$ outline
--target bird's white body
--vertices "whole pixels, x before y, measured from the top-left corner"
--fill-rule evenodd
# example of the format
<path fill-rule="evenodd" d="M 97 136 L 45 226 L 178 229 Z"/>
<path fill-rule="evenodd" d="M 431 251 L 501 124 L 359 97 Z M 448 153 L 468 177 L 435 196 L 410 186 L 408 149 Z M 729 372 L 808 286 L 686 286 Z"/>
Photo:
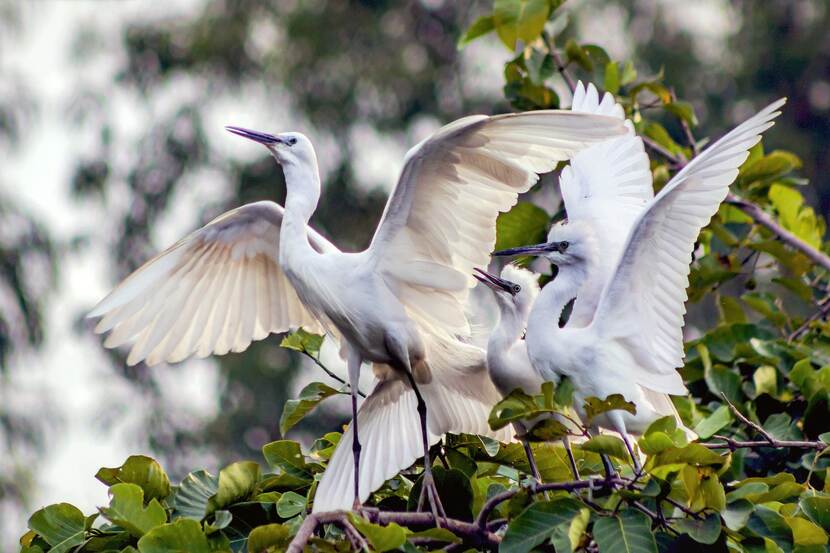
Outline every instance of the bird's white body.
<path fill-rule="evenodd" d="M 148 364 L 243 350 L 253 341 L 297 326 L 338 336 L 347 362 L 356 412 L 356 385 L 362 363 L 372 363 L 378 382 L 335 451 L 315 496 L 314 511 L 349 508 L 426 452 L 423 448 L 448 431 L 484 434 L 507 440 L 510 433 L 490 431 L 486 417 L 499 396 L 487 374 L 484 351 L 462 341 L 471 331 L 463 308 L 473 283 L 472 269 L 485 263 L 495 241 L 495 219 L 544 173 L 586 146 L 625 131 L 614 118 L 542 110 L 523 114 L 467 117 L 446 126 L 411 150 L 369 248 L 361 253 L 343 253 L 307 225 L 321 195 L 316 156 L 309 140 L 299 133 L 268 134 L 232 127 L 228 130 L 266 145 L 284 169 L 287 191 L 285 210 L 273 202 L 252 203 L 222 215 L 144 265 L 97 305 L 90 315 L 103 317 L 95 331 L 108 332 L 107 347 L 133 342 L 128 363 L 146 360 Z M 351 457 L 358 433 L 362 444 L 359 491 L 351 487 L 355 477 Z"/>
<path fill-rule="evenodd" d="M 667 394 L 686 394 L 686 388 L 675 368 L 682 366 L 683 350 L 682 330 L 689 270 L 694 245 L 700 231 L 717 211 L 750 148 L 760 140 L 760 134 L 769 127 L 783 101 L 779 101 L 736 128 L 692 161 L 637 213 L 623 243 L 622 250 L 592 309 L 593 317 L 586 323 L 559 327 L 558 322 L 567 303 L 576 296 L 575 311 L 584 285 L 599 269 L 597 233 L 582 223 L 555 226 L 551 231 L 548 244 L 528 248 L 546 257 L 559 268 L 556 278 L 543 289 L 529 317 L 526 341 L 531 363 L 543 378 L 553 374 L 567 375 L 573 382 L 577 409 L 588 396 L 604 397 L 617 393 L 636 404 L 636 416 L 620 410 L 611 411 L 594 421 L 595 425 L 613 428 L 625 437 L 626 431 L 641 432 L 658 417 L 676 413 Z"/>

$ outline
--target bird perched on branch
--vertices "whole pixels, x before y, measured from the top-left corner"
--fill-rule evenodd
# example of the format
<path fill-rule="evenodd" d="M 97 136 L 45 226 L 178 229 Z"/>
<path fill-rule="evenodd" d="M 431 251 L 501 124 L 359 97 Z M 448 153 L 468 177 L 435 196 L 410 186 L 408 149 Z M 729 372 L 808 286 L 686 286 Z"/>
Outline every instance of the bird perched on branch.
<path fill-rule="evenodd" d="M 697 235 L 718 210 L 749 151 L 780 112 L 776 111 L 785 101 L 778 100 L 724 136 L 685 166 L 668 184 L 635 215 L 609 277 L 603 278 L 609 260 L 603 255 L 603 243 L 619 238 L 612 229 L 619 220 L 608 218 L 598 209 L 584 220 L 570 220 L 551 229 L 547 243 L 501 251 L 494 255 L 542 255 L 559 268 L 556 278 L 544 288 L 530 313 L 526 341 L 532 365 L 544 379 L 566 374 L 574 382 L 576 407 L 581 410 L 584 398 L 621 394 L 636 405 L 636 414 L 614 409 L 596 418 L 593 424 L 614 429 L 622 436 L 638 472 L 638 462 L 626 432 L 643 432 L 649 424 L 672 409 L 668 395 L 688 393 L 677 370 L 684 356 L 682 330 L 690 264 Z M 573 320 L 581 303 L 592 317 L 584 323 L 577 318 L 560 329 L 559 321 L 566 304 L 576 297 Z M 604 282 L 594 308 L 591 296 L 580 298 L 580 291 L 598 278 Z M 580 181 L 576 162 L 571 175 L 562 175 L 588 187 L 576 188 L 585 198 L 602 189 Z M 631 199 L 637 204 L 643 201 L 636 193 Z"/>
<path fill-rule="evenodd" d="M 463 305 L 473 284 L 472 268 L 485 264 L 495 241 L 495 222 L 539 177 L 587 145 L 625 132 L 618 118 L 558 111 L 541 111 L 506 115 L 466 117 L 444 127 L 408 152 L 404 166 L 369 248 L 359 253 L 342 252 L 307 225 L 322 193 L 315 151 L 307 137 L 295 132 L 272 134 L 232 127 L 227 130 L 264 145 L 283 168 L 287 189 L 285 209 L 273 202 L 256 202 L 226 213 L 190 235 L 138 269 L 96 306 L 89 316 L 102 317 L 95 331 L 111 332 L 105 343 L 109 348 L 134 342 L 127 362 L 160 362 L 244 350 L 252 341 L 297 326 L 338 336 L 351 381 L 353 421 L 319 486 L 314 507 L 316 511 L 350 507 L 423 454 L 425 467 L 421 503 L 427 499 L 435 517 L 442 511 L 431 473 L 429 446 L 447 431 L 492 434 L 486 423 L 490 408 L 499 398 L 486 372 L 483 351 L 462 341 L 470 331 Z M 371 362 L 379 382 L 357 413 L 356 383 L 362 363 Z M 353 463 L 346 462 L 350 447 Z"/>

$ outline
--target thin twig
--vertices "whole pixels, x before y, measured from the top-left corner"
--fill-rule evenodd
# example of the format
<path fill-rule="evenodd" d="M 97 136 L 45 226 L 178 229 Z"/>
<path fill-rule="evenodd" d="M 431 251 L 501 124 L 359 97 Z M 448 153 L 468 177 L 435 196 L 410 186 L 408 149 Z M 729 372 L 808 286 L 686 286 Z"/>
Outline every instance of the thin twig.
<path fill-rule="evenodd" d="M 782 440 L 773 439 L 772 441 L 766 440 L 743 441 L 720 435 L 713 436 L 723 442 L 708 442 L 699 444 L 710 449 L 728 449 L 732 451 L 739 449 L 783 448 L 800 449 L 812 449 L 821 451 L 829 446 L 821 441 L 804 441 Z"/>
<path fill-rule="evenodd" d="M 812 322 L 825 319 L 830 311 L 830 302 L 827 297 L 819 302 L 820 309 L 814 313 L 800 326 L 792 333 L 788 336 L 788 342 L 791 342 L 799 337 L 808 330 Z"/>
<path fill-rule="evenodd" d="M 691 128 L 687 121 L 683 118 L 679 116 L 680 123 L 688 144 L 692 152 L 692 156 L 693 158 L 697 156 L 699 152 L 698 146 L 696 141 L 691 130 Z M 670 94 L 672 102 L 676 102 L 677 98 L 673 89 Z"/>
<path fill-rule="evenodd" d="M 572 92 L 575 90 L 576 86 L 575 82 L 566 69 L 566 64 L 564 64 L 562 59 L 554 45 L 550 36 L 548 33 L 543 31 L 542 33 L 542 37 L 549 51 L 558 71 Z"/>
<path fill-rule="evenodd" d="M 334 373 L 320 362 L 318 358 L 305 351 L 303 353 L 309 358 L 321 369 L 331 378 L 345 386 L 350 388 L 350 384 L 340 377 Z M 358 389 L 357 394 L 364 398 L 367 396 Z"/>
<path fill-rule="evenodd" d="M 725 394 L 721 393 L 721 397 L 728 405 L 730 409 L 737 418 L 746 425 L 758 432 L 770 445 L 774 444 L 776 440 L 771 434 L 760 426 L 749 419 L 739 411 L 735 405 L 727 398 Z"/>

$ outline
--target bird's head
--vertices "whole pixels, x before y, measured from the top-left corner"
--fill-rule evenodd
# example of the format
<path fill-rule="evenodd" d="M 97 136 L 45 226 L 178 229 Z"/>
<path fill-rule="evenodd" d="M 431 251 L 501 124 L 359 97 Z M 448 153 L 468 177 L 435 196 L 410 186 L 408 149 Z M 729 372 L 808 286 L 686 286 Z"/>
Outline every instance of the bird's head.
<path fill-rule="evenodd" d="M 276 135 L 233 126 L 225 126 L 226 130 L 232 133 L 249 139 L 264 145 L 281 165 L 308 163 L 316 162 L 314 150 L 310 140 L 300 132 L 284 132 Z"/>
<path fill-rule="evenodd" d="M 476 268 L 474 277 L 494 291 L 498 303 L 501 310 L 509 309 L 524 317 L 528 314 L 540 290 L 537 278 L 534 272 L 509 264 L 503 268 L 500 277 Z"/>
<path fill-rule="evenodd" d="M 528 255 L 545 257 L 553 264 L 559 266 L 575 265 L 581 263 L 590 263 L 595 255 L 596 244 L 594 242 L 593 235 L 583 222 L 570 224 L 566 220 L 552 226 L 545 243 L 508 249 L 495 252 L 492 255 L 499 256 Z"/>

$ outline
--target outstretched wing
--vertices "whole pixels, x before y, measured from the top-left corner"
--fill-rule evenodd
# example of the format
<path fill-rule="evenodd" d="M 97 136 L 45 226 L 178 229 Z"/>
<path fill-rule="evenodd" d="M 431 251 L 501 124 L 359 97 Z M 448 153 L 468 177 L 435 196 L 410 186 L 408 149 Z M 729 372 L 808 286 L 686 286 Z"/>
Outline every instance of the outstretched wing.
<path fill-rule="evenodd" d="M 568 167 L 563 168 L 560 178 L 560 187 L 569 221 L 585 221 L 592 225 L 603 250 L 602 257 L 616 259 L 621 252 L 625 239 L 634 223 L 654 196 L 649 160 L 641 138 L 634 134 L 633 125 L 626 119 L 624 125 L 629 130 L 626 135 L 592 145 L 576 154 Z M 607 115 L 624 121 L 624 108 L 615 102 L 612 95 L 607 93 L 600 99 L 595 86 L 589 83 L 587 89 L 579 82 L 574 93 L 572 110 L 576 112 Z"/>
<path fill-rule="evenodd" d="M 446 336 L 470 334 L 464 304 L 469 290 L 476 282 L 472 275 L 473 268 L 486 265 L 496 238 L 495 222 L 499 213 L 509 210 L 516 202 L 518 194 L 527 191 L 538 179 L 538 174 L 550 171 L 561 161 L 588 145 L 626 132 L 621 120 L 613 117 L 550 110 L 493 116 L 471 116 L 449 124 L 410 151 L 396 187 L 390 198 L 369 250 L 379 269 L 391 281 L 409 312 L 426 330 Z"/>
<path fill-rule="evenodd" d="M 199 357 L 242 351 L 253 341 L 300 325 L 314 332 L 322 331 L 320 323 L 302 304 L 278 263 L 279 237 L 283 208 L 274 202 L 264 201 L 245 205 L 223 214 L 146 263 L 125 279 L 89 313 L 88 317 L 102 317 L 95 329 L 96 333 L 110 333 L 105 342 L 107 348 L 133 342 L 127 361 L 131 366 L 145 359 L 149 366 L 163 361 L 178 362 L 194 354 Z M 320 252 L 337 251 L 336 247 L 309 228 L 309 242 Z"/>
<path fill-rule="evenodd" d="M 785 99 L 772 104 L 733 130 L 695 158 L 665 186 L 638 220 L 628 237 L 623 255 L 599 303 L 593 325 L 601 335 L 632 341 L 631 351 L 636 355 L 639 367 L 630 367 L 637 382 L 647 388 L 667 393 L 685 393 L 685 388 L 675 368 L 681 366 L 684 353 L 682 332 L 685 310 L 686 292 L 693 248 L 700 231 L 717 211 L 748 154 L 748 150 L 759 141 L 762 133 L 771 126 Z"/>

